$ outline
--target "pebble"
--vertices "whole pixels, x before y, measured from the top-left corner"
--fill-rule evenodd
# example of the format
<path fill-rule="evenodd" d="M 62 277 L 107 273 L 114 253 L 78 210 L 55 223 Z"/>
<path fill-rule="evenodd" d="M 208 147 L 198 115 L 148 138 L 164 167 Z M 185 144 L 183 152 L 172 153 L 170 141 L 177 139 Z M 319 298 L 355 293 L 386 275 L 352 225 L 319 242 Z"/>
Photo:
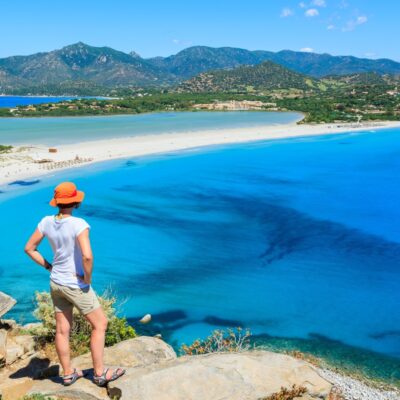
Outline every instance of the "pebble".
<path fill-rule="evenodd" d="M 151 322 L 152 317 L 151 316 L 150 314 L 147 314 L 141 318 L 139 322 L 143 324 L 147 324 L 147 323 Z"/>
<path fill-rule="evenodd" d="M 371 387 L 359 380 L 346 376 L 340 374 L 331 370 L 325 369 L 319 369 L 318 371 L 321 376 L 333 384 L 335 388 L 339 390 L 339 393 L 343 396 L 345 400 L 400 400 L 400 391 L 390 391 Z"/>

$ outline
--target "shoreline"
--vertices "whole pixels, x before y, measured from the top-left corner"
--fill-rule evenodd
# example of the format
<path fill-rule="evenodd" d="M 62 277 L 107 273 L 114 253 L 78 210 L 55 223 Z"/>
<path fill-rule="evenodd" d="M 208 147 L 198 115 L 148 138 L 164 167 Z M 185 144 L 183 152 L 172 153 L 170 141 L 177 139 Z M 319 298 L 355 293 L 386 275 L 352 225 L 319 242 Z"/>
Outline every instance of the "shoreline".
<path fill-rule="evenodd" d="M 151 134 L 120 138 L 115 138 L 87 141 L 56 146 L 57 153 L 50 153 L 48 145 L 20 145 L 14 148 L 11 152 L 0 154 L 0 185 L 5 185 L 15 181 L 41 177 L 51 173 L 105 161 L 110 160 L 161 154 L 176 151 L 204 148 L 214 146 L 255 142 L 260 141 L 295 138 L 318 136 L 400 127 L 400 121 L 386 121 L 357 124 L 349 123 L 321 124 L 317 125 L 292 123 L 288 124 L 259 126 L 246 128 L 234 128 L 199 130 L 173 133 Z"/>

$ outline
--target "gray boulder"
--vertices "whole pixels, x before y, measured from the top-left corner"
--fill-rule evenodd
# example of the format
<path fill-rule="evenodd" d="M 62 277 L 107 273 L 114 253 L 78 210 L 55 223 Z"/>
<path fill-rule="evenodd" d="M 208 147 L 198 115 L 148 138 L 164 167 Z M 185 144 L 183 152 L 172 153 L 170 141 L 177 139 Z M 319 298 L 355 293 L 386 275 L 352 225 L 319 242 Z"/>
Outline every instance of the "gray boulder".
<path fill-rule="evenodd" d="M 182 357 L 164 364 L 138 368 L 130 368 L 125 376 L 116 381 L 109 384 L 109 397 L 124 400 L 138 399 L 145 400 L 188 400 L 213 400 L 218 399 L 241 400 L 256 400 L 280 391 L 281 387 L 291 388 L 293 384 L 307 388 L 308 392 L 305 398 L 327 399 L 331 390 L 331 384 L 320 376 L 310 364 L 285 355 L 264 351 L 253 351 L 241 353 L 224 353 Z"/>
<path fill-rule="evenodd" d="M 0 329 L 0 367 L 4 365 L 5 363 L 7 351 L 7 331 L 4 329 Z"/>
<path fill-rule="evenodd" d="M 85 377 L 78 380 L 77 382 L 70 386 L 63 386 L 61 378 L 53 378 L 40 381 L 36 381 L 30 389 L 28 394 L 32 394 L 39 393 L 45 396 L 50 396 L 53 398 L 67 400 L 73 399 L 88 400 L 111 400 L 107 393 L 107 389 L 98 387 L 89 379 Z"/>
<path fill-rule="evenodd" d="M 1 317 L 5 314 L 16 304 L 16 300 L 6 294 L 2 292 L 0 292 L 0 317 Z"/>
<path fill-rule="evenodd" d="M 104 354 L 105 366 L 138 367 L 144 367 L 177 359 L 176 354 L 170 345 L 159 339 L 148 337 L 138 337 L 125 341 L 121 342 L 113 346 L 106 348 Z M 58 398 L 67 399 L 100 400 L 109 399 L 106 389 L 97 387 L 92 381 L 92 363 L 90 353 L 72 359 L 73 366 L 79 369 L 85 370 L 89 373 L 87 377 L 80 379 L 73 385 L 69 387 L 63 387 L 61 384 L 61 378 L 57 377 L 40 381 L 36 381 L 30 389 L 29 394 L 37 393 Z"/>
<path fill-rule="evenodd" d="M 106 366 L 135 367 L 145 366 L 175 359 L 177 358 L 175 351 L 166 343 L 161 339 L 143 336 L 121 342 L 104 350 L 104 362 Z M 90 353 L 74 358 L 73 363 L 75 367 L 83 369 L 92 367 L 92 362 Z"/>

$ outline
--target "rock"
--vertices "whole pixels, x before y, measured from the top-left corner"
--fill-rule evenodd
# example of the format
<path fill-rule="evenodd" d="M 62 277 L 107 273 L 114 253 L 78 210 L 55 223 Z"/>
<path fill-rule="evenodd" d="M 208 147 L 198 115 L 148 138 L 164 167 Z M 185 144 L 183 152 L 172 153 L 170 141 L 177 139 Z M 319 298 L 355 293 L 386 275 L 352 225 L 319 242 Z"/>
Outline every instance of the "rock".
<path fill-rule="evenodd" d="M 129 399 L 156 400 L 211 400 L 218 399 L 241 400 L 254 400 L 268 396 L 280 391 L 281 387 L 291 388 L 293 384 L 306 387 L 308 391 L 307 395 L 309 399 L 326 399 L 330 392 L 332 385 L 318 374 L 314 367 L 304 361 L 280 354 L 264 351 L 252 351 L 241 353 L 217 353 L 198 356 L 187 356 L 176 359 L 163 364 L 154 364 L 148 367 L 134 368 L 129 368 L 125 376 L 109 384 L 109 396 L 124 400 Z"/>
<path fill-rule="evenodd" d="M 1 329 L 0 332 L 0 366 L 4 365 L 5 364 L 6 356 L 7 335 L 7 331 L 3 329 Z"/>
<path fill-rule="evenodd" d="M 26 393 L 35 383 L 34 379 L 41 378 L 43 369 L 48 368 L 50 361 L 44 354 L 38 353 L 34 353 L 26 359 L 20 359 L 5 368 L 0 370 L 0 399 L 5 400 L 10 400 L 21 399 Z"/>
<path fill-rule="evenodd" d="M 30 389 L 34 385 L 32 379 L 25 377 L 26 378 L 21 378 L 17 381 L 13 380 L 8 380 L 7 382 L 1 383 L 0 388 L 0 398 L 3 400 L 10 400 L 21 399 Z"/>
<path fill-rule="evenodd" d="M 105 349 L 104 354 L 105 365 L 110 366 L 135 367 L 146 367 L 158 363 L 174 360 L 178 357 L 172 348 L 163 341 L 155 338 L 147 337 L 138 337 L 136 338 L 127 340 Z M 29 391 L 29 394 L 40 393 L 44 395 L 59 397 L 65 399 L 86 399 L 91 400 L 96 399 L 109 399 L 106 389 L 97 387 L 91 380 L 93 375 L 91 355 L 89 353 L 73 359 L 72 364 L 77 368 L 89 371 L 89 375 L 79 380 L 68 388 L 61 385 L 61 378 L 46 379 L 41 381 L 36 381 Z"/>
<path fill-rule="evenodd" d="M 173 360 L 177 358 L 176 354 L 170 345 L 159 339 L 150 337 L 143 336 L 124 341 L 105 349 L 104 354 L 104 363 L 108 366 L 134 367 L 150 365 L 164 361 Z M 73 365 L 78 368 L 92 368 L 92 362 L 90 353 L 86 354 L 78 357 L 73 360 Z"/>
<path fill-rule="evenodd" d="M 31 354 L 35 351 L 35 340 L 33 336 L 29 335 L 20 335 L 13 338 L 14 342 L 22 347 L 24 351 L 24 353 Z"/>
<path fill-rule="evenodd" d="M 16 361 L 24 355 L 24 347 L 13 342 L 9 342 L 7 345 L 6 352 L 6 365 L 10 365 Z"/>
<path fill-rule="evenodd" d="M 101 388 L 97 386 L 91 381 L 92 377 L 91 375 L 80 379 L 71 386 L 62 386 L 62 378 L 55 378 L 35 382 L 28 392 L 28 394 L 32 394 L 39 393 L 45 396 L 53 396 L 57 398 L 61 398 L 67 400 L 73 399 L 88 400 L 110 400 L 106 388 Z"/>
<path fill-rule="evenodd" d="M 16 304 L 16 300 L 2 292 L 0 292 L 0 317 L 4 315 L 6 313 Z"/>
<path fill-rule="evenodd" d="M 146 315 L 142 317 L 139 321 L 140 323 L 145 324 L 150 323 L 152 319 L 152 316 L 150 314 L 146 314 Z"/>
<path fill-rule="evenodd" d="M 1 327 L 1 328 L 5 329 L 9 331 L 13 331 L 18 329 L 20 327 L 18 323 L 14 320 L 10 319 L 2 319 L 0 323 Z"/>

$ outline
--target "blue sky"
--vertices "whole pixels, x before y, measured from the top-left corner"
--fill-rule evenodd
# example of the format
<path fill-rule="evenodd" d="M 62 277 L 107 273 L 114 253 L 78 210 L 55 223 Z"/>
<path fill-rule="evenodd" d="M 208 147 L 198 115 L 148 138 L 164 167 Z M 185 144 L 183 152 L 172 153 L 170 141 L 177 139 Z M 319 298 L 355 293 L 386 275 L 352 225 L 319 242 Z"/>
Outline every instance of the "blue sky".
<path fill-rule="evenodd" d="M 80 41 L 97 46 L 108 46 L 127 52 L 134 50 L 144 57 L 174 54 L 186 47 L 194 45 L 206 45 L 215 47 L 226 46 L 277 51 L 283 49 L 323 52 L 339 55 L 355 55 L 360 57 L 375 58 L 387 57 L 400 61 L 400 47 L 397 42 L 400 35 L 400 0 L 309 0 L 305 1 L 283 0 L 249 0 L 245 1 L 227 0 L 178 1 L 174 0 L 153 1 L 103 0 L 69 0 L 64 2 L 44 0 L 17 2 L 5 0 L 1 4 L 0 25 L 0 57 L 28 54 L 56 49 Z"/>

